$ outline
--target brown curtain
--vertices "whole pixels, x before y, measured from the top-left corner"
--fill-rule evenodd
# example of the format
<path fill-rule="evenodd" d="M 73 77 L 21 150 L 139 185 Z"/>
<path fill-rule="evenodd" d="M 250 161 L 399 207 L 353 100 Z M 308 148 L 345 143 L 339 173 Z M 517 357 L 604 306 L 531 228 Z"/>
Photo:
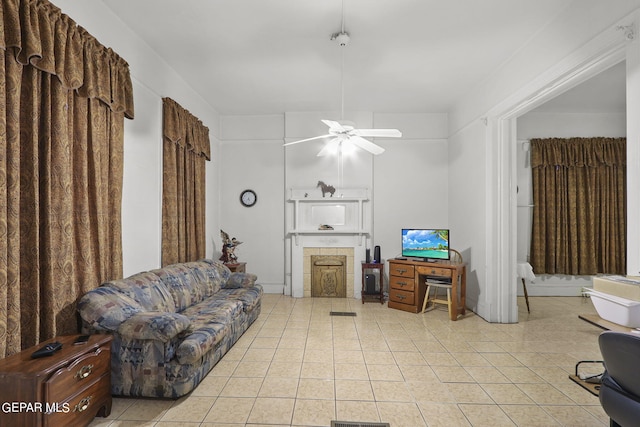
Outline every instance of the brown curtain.
<path fill-rule="evenodd" d="M 575 138 L 565 139 L 531 139 L 531 163 L 533 179 L 533 217 L 530 262 L 537 274 L 591 275 L 600 273 L 615 274 L 626 274 L 626 138 Z"/>
<path fill-rule="evenodd" d="M 198 260 L 204 257 L 206 253 L 205 206 L 205 161 L 210 159 L 210 150 L 209 129 L 197 118 L 170 98 L 163 98 L 163 209 L 162 232 L 162 265 Z"/>
<path fill-rule="evenodd" d="M 121 224 L 121 206 L 124 117 L 133 118 L 133 96 L 127 63 L 103 46 L 56 7 L 43 0 L 20 1 L 0 0 L 0 44 L 2 55 L 0 78 L 0 358 L 57 335 L 77 333 L 78 327 L 75 305 L 81 295 L 107 279 L 122 277 Z"/>

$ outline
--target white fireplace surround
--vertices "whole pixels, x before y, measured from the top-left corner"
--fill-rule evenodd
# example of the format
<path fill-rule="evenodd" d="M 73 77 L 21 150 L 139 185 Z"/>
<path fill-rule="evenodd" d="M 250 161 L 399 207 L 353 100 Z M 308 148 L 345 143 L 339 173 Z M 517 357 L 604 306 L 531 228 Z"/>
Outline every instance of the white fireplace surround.
<path fill-rule="evenodd" d="M 290 238 L 291 292 L 292 297 L 311 297 L 310 262 L 311 255 L 345 255 L 347 259 L 347 298 L 361 299 L 362 270 L 360 266 L 365 259 L 371 228 L 369 199 L 367 189 L 337 189 L 333 197 L 318 197 L 315 189 L 291 189 L 289 200 L 290 204 L 287 237 Z M 320 230 L 319 225 L 329 225 L 332 229 Z M 316 197 L 308 197 L 313 193 Z"/>

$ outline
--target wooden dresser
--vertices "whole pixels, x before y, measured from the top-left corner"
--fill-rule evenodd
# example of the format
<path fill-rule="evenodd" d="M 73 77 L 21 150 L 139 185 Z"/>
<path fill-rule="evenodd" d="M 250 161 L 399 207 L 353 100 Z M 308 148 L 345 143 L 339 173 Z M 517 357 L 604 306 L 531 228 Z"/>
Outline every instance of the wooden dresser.
<path fill-rule="evenodd" d="M 459 314 L 465 314 L 466 276 L 466 264 L 443 261 L 429 262 L 395 259 L 391 259 L 389 263 L 389 298 L 388 307 L 415 313 L 421 312 L 426 289 L 426 279 L 433 278 L 450 281 L 453 285 L 452 292 L 458 298 L 453 298 L 451 320 L 456 320 Z"/>
<path fill-rule="evenodd" d="M 78 335 L 56 337 L 0 361 L 0 426 L 27 426 L 31 427 L 46 426 L 86 426 L 98 415 L 104 417 L 110 415 L 112 401 L 111 394 L 110 371 L 111 335 L 92 335 L 86 344 L 76 345 L 72 344 Z M 31 360 L 31 354 L 44 345 L 56 341 L 62 342 L 62 348 L 51 356 Z"/>

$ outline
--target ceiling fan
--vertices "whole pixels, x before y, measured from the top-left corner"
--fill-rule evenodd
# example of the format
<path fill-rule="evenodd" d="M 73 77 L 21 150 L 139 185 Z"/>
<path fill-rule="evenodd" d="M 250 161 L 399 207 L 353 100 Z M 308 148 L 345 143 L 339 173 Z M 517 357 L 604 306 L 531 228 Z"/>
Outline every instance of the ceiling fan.
<path fill-rule="evenodd" d="M 332 138 L 317 155 L 324 156 L 342 148 L 343 144 L 352 144 L 375 155 L 383 153 L 385 149 L 378 145 L 364 138 L 367 137 L 394 138 L 403 136 L 398 129 L 356 129 L 353 123 L 344 121 L 344 51 L 343 49 L 341 60 L 341 121 L 321 120 L 329 128 L 327 134 L 319 136 L 295 141 L 283 144 L 287 146 L 310 141 L 332 137 Z M 342 27 L 341 32 L 332 35 L 330 40 L 336 40 L 342 49 L 350 42 L 350 36 L 344 29 L 344 2 L 343 0 L 342 11 Z"/>

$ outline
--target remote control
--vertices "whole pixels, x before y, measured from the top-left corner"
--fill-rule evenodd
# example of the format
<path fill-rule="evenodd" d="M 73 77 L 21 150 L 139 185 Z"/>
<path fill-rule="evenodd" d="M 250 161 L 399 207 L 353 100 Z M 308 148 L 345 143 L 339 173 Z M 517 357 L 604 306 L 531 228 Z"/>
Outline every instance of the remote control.
<path fill-rule="evenodd" d="M 57 342 L 50 343 L 45 345 L 39 349 L 32 353 L 31 358 L 38 358 L 52 355 L 57 351 L 62 348 L 62 344 L 61 343 L 56 341 Z"/>

